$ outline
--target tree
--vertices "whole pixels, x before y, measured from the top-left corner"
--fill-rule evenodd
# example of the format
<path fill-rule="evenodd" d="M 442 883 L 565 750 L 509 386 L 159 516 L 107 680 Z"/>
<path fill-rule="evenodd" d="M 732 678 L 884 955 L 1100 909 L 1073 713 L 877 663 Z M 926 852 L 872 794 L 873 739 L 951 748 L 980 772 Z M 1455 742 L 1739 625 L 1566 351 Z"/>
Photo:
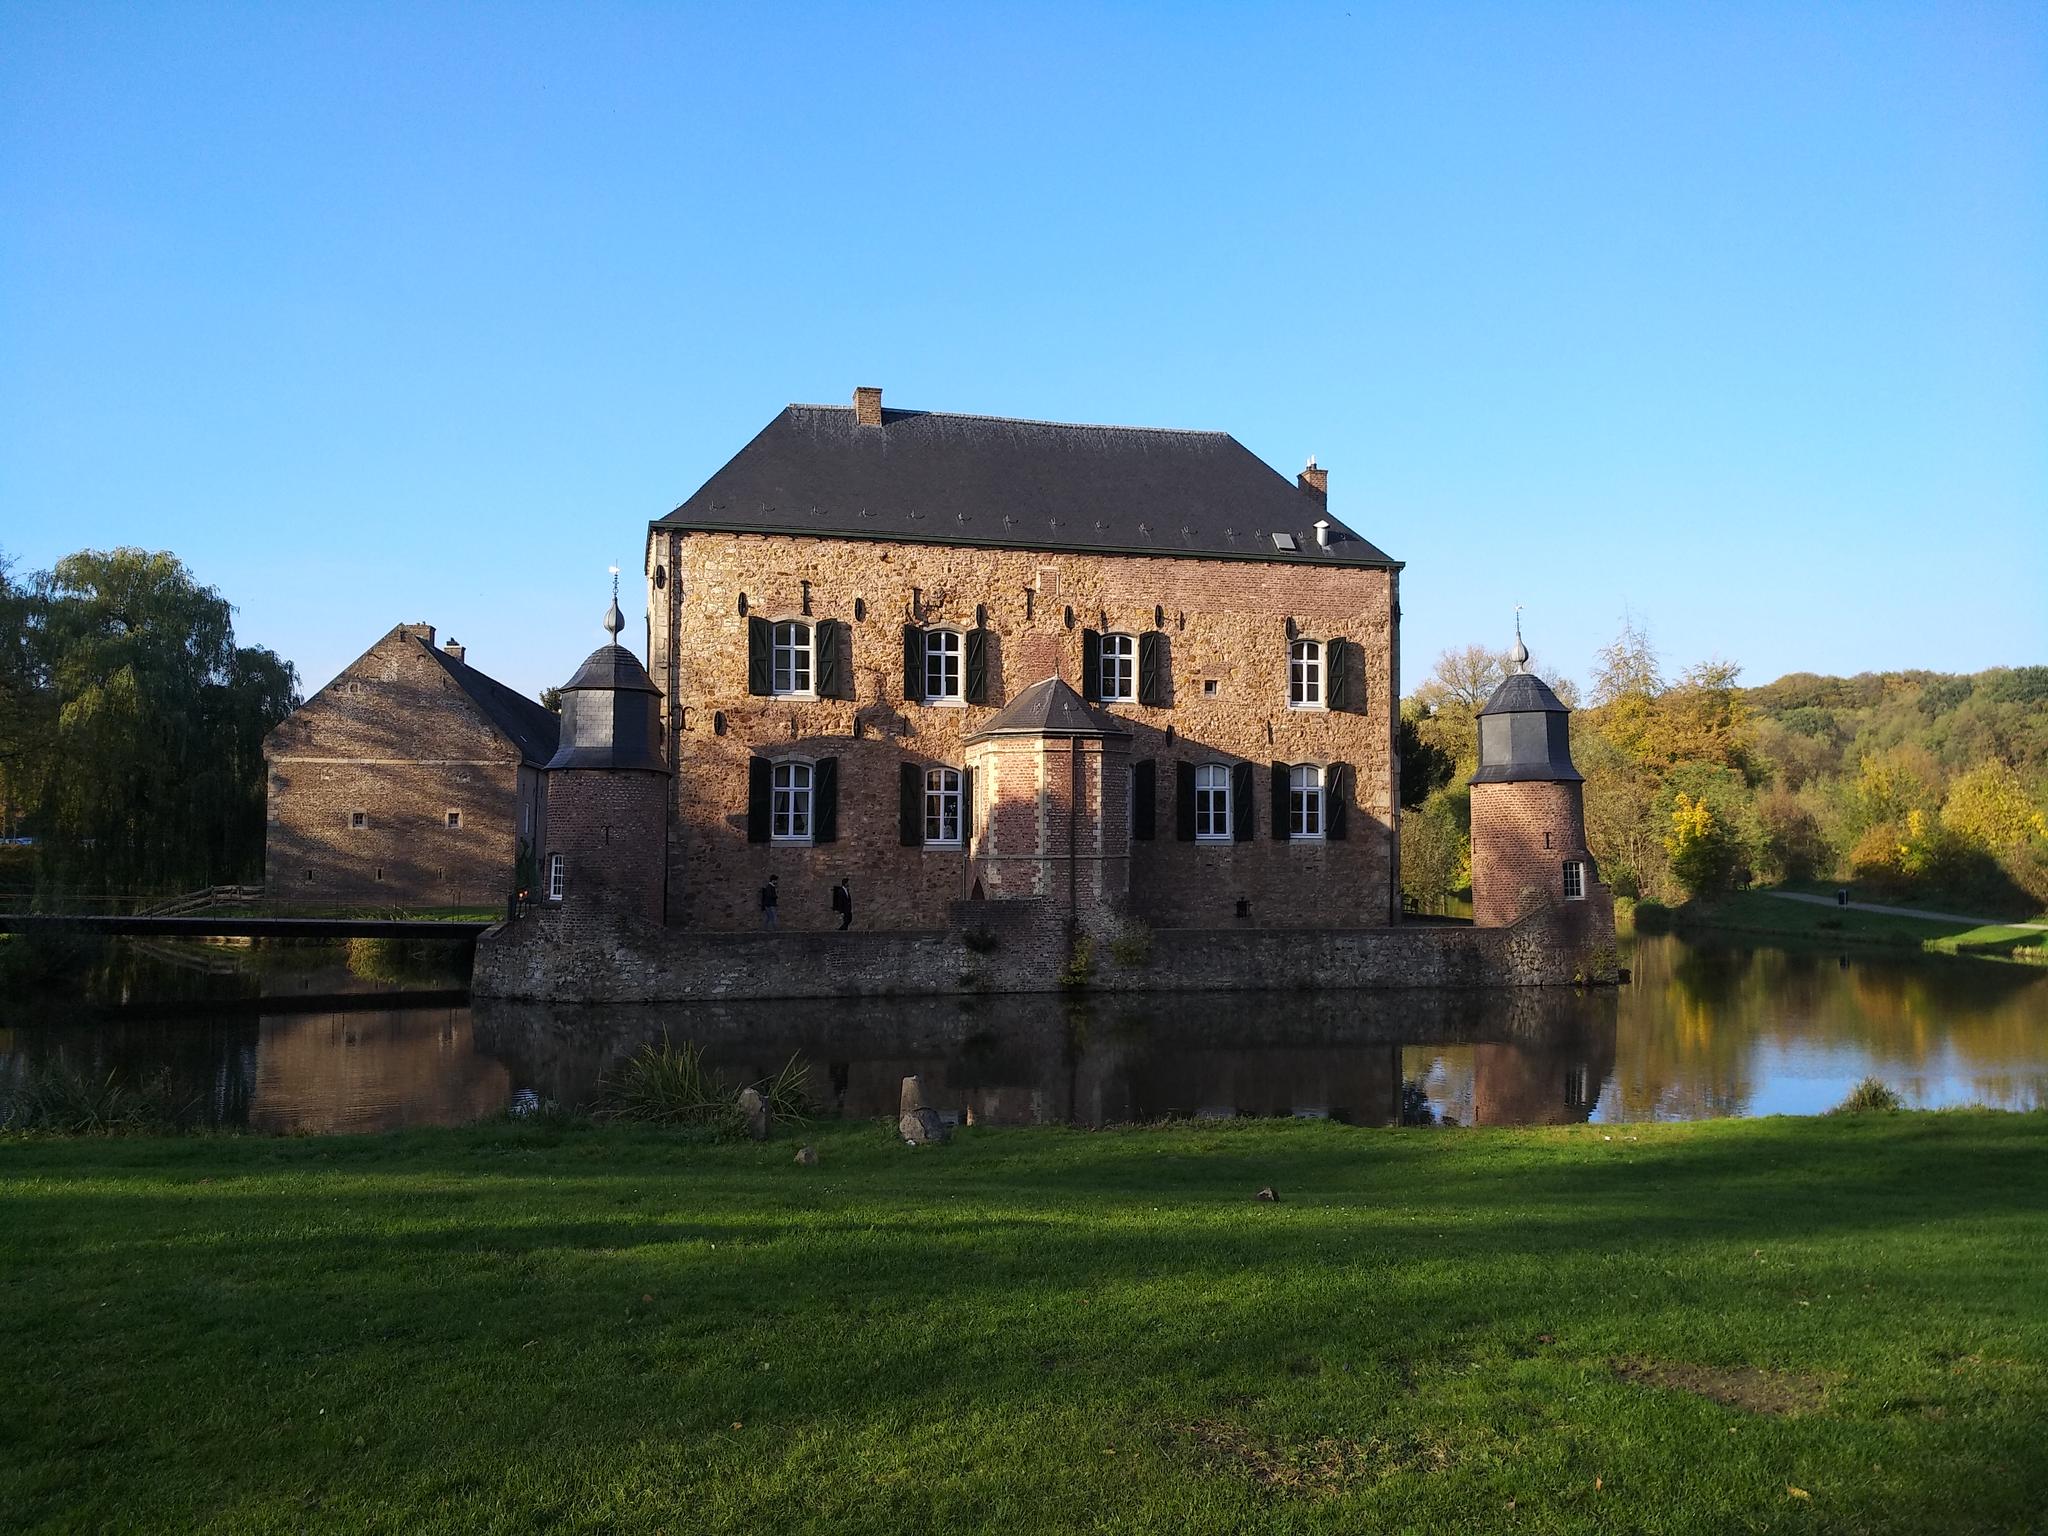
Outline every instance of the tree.
<path fill-rule="evenodd" d="M 559 687 L 551 685 L 542 689 L 538 696 L 539 701 L 544 707 L 557 714 L 561 713 L 562 696 L 563 690 Z"/>
<path fill-rule="evenodd" d="M 1954 780 L 1939 813 L 1944 826 L 1996 855 L 2017 852 L 2035 839 L 2048 838 L 2048 818 L 2033 802 L 2017 772 L 2005 763 L 1994 761 L 1978 766 Z"/>
<path fill-rule="evenodd" d="M 1664 842 L 1673 875 L 1694 897 L 1726 888 L 1736 869 L 1739 849 L 1726 826 L 1714 813 L 1704 797 L 1696 798 L 1680 790 L 1675 797 Z"/>
<path fill-rule="evenodd" d="M 1435 741 L 1424 737 L 1420 723 L 1427 715 L 1411 701 L 1404 709 L 1397 728 L 1397 748 L 1400 764 L 1400 803 L 1405 809 L 1420 806 L 1433 793 L 1451 780 L 1457 767 L 1456 756 Z"/>
<path fill-rule="evenodd" d="M 1440 911 L 1447 896 L 1470 887 L 1469 796 L 1456 790 L 1440 790 L 1420 808 L 1405 814 L 1402 821 L 1401 876 L 1402 889 L 1423 909 Z"/>
<path fill-rule="evenodd" d="M 263 736 L 297 704 L 295 669 L 267 649 L 235 646 L 230 607 L 216 590 L 199 585 L 173 554 L 128 548 L 69 555 L 35 582 L 39 624 L 34 642 L 52 707 L 47 738 L 34 755 L 35 791 L 45 822 L 44 877 L 62 883 L 136 893 L 248 876 L 261 866 L 264 788 Z"/>

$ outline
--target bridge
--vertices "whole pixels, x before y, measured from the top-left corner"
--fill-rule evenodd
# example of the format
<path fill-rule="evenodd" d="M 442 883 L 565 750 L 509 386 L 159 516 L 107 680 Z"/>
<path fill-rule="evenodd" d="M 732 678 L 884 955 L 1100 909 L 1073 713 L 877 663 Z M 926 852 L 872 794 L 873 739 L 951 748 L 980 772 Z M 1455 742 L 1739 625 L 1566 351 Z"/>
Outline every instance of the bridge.
<path fill-rule="evenodd" d="M 0 912 L 0 933 L 59 933 L 166 938 L 395 939 L 439 939 L 470 942 L 494 924 L 491 920 L 368 918 L 265 917 L 229 915 L 73 915 Z"/>

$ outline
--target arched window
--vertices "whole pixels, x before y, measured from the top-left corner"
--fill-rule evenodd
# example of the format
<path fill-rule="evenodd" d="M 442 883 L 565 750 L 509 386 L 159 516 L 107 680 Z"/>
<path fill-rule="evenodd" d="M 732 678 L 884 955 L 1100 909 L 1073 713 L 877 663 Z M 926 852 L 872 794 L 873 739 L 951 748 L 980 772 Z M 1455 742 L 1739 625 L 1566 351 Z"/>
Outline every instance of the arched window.
<path fill-rule="evenodd" d="M 1232 839 L 1231 801 L 1231 771 L 1229 765 L 1218 763 L 1198 765 L 1195 780 L 1195 833 L 1198 841 L 1227 841 Z"/>
<path fill-rule="evenodd" d="M 963 839 L 962 812 L 962 782 L 960 772 L 949 767 L 932 767 L 925 773 L 924 792 L 924 842 L 926 846 L 960 846 Z"/>
<path fill-rule="evenodd" d="M 813 768 L 808 762 L 782 761 L 773 764 L 771 786 L 771 841 L 806 843 L 812 840 Z"/>
<path fill-rule="evenodd" d="M 962 655 L 964 642 L 958 630 L 930 629 L 924 635 L 924 698 L 926 702 L 964 702 L 964 691 Z"/>
<path fill-rule="evenodd" d="M 1289 706 L 1295 708 L 1323 708 L 1325 703 L 1323 681 L 1324 660 L 1322 642 L 1298 638 L 1290 644 L 1289 690 Z"/>
<path fill-rule="evenodd" d="M 1315 765 L 1295 765 L 1290 771 L 1289 798 L 1290 820 L 1290 837 L 1295 840 L 1321 840 L 1325 837 L 1324 771 Z"/>
<path fill-rule="evenodd" d="M 1137 641 L 1132 635 L 1111 633 L 1102 635 L 1101 652 L 1100 698 L 1110 702 L 1131 702 L 1137 699 Z"/>
<path fill-rule="evenodd" d="M 810 695 L 813 691 L 812 630 L 810 625 L 799 621 L 780 621 L 773 625 L 771 692 L 776 695 Z"/>

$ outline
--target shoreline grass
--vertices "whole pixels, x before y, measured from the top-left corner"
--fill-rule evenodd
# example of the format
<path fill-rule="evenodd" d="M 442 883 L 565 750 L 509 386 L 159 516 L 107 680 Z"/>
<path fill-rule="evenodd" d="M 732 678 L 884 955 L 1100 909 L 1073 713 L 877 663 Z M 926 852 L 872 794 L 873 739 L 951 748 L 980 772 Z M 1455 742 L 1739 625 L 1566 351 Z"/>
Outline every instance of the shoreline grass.
<path fill-rule="evenodd" d="M 2024 1529 L 2048 1503 L 2048 1115 L 1951 1112 L 1474 1132 L 1356 1130 L 1322 1122 L 1224 1122 L 1109 1131 L 968 1129 L 946 1148 L 907 1149 L 878 1123 L 816 1125 L 817 1167 L 796 1166 L 793 1140 L 710 1144 L 636 1127 L 506 1123 L 358 1138 L 0 1138 L 0 1328 L 13 1382 L 0 1399 L 0 1506 L 18 1529 L 526 1531 L 1467 1529 L 1724 1531 L 1769 1526 L 1878 1531 Z"/>
<path fill-rule="evenodd" d="M 2001 925 L 1974 925 L 1783 900 L 1764 890 L 1749 890 L 1666 909 L 1638 903 L 1634 915 L 1635 930 L 1644 933 L 1670 930 L 1680 934 L 1725 933 L 1769 938 L 1785 944 L 1879 946 L 1896 951 L 2033 964 L 2048 964 L 2048 932 Z"/>

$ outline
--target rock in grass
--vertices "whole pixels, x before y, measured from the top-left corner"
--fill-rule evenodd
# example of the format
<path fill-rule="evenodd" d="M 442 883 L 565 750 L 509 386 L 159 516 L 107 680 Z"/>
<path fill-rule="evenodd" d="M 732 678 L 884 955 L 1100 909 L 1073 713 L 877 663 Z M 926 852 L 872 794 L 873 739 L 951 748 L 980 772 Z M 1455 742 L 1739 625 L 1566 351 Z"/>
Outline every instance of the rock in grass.
<path fill-rule="evenodd" d="M 906 1143 L 912 1146 L 944 1143 L 948 1134 L 940 1116 L 923 1102 L 920 1078 L 914 1074 L 903 1078 L 899 1102 L 899 1134 Z"/>
<path fill-rule="evenodd" d="M 818 1155 L 814 1146 L 806 1144 L 798 1149 L 795 1155 L 795 1162 L 803 1166 L 809 1167 L 816 1166 L 818 1162 Z"/>
<path fill-rule="evenodd" d="M 767 1140 L 770 1128 L 770 1116 L 767 1104 L 756 1088 L 748 1087 L 741 1090 L 738 1096 L 738 1108 L 749 1137 L 757 1141 Z"/>
<path fill-rule="evenodd" d="M 1280 1197 L 1272 1186 L 1264 1186 L 1257 1191 L 1255 1198 L 1261 1202 L 1277 1203 Z"/>

